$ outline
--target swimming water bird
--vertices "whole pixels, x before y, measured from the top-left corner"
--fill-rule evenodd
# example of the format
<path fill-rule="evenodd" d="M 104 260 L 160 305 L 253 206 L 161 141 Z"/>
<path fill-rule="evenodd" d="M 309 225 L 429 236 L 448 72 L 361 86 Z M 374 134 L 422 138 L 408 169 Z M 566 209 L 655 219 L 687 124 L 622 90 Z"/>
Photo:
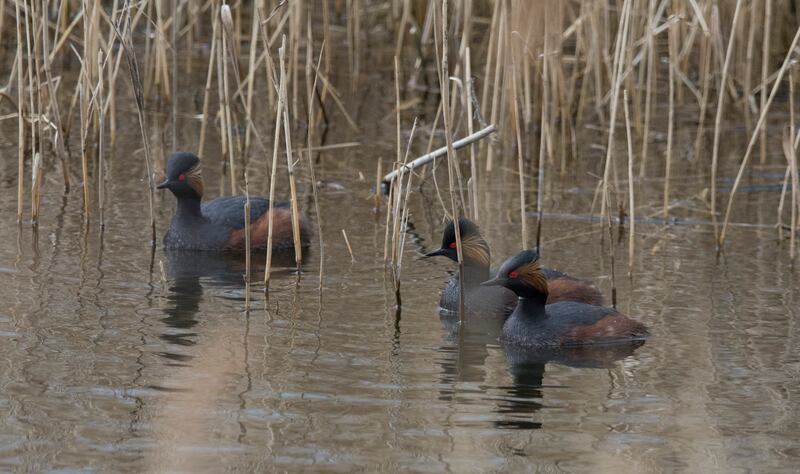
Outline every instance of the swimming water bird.
<path fill-rule="evenodd" d="M 465 294 L 465 305 L 468 311 L 474 313 L 490 313 L 506 315 L 511 314 L 517 303 L 517 298 L 512 291 L 502 287 L 488 287 L 479 285 L 493 276 L 490 268 L 491 254 L 489 246 L 483 237 L 477 225 L 466 218 L 459 218 L 459 224 L 464 262 Z M 602 305 L 602 297 L 599 291 L 588 282 L 574 278 L 555 270 L 543 269 L 550 289 L 548 303 L 563 301 L 577 301 L 589 304 Z M 440 249 L 426 254 L 426 257 L 445 256 L 454 261 L 458 262 L 455 234 L 455 225 L 451 220 L 445 228 Z M 457 273 L 450 280 L 441 295 L 440 306 L 444 311 L 459 312 L 459 278 Z"/>
<path fill-rule="evenodd" d="M 519 298 L 518 304 L 503 326 L 503 340 L 519 345 L 540 347 L 547 346 L 576 346 L 590 344 L 603 344 L 626 343 L 637 340 L 642 340 L 648 336 L 647 328 L 642 324 L 619 313 L 615 309 L 569 301 L 547 304 L 549 294 L 547 280 L 539 262 L 538 252 L 525 250 L 505 261 L 494 277 L 481 285 L 492 287 L 500 286 L 513 291 Z"/>
<path fill-rule="evenodd" d="M 246 244 L 244 206 L 246 200 L 245 196 L 231 196 L 221 197 L 205 202 L 201 202 L 204 190 L 199 157 L 189 152 L 176 152 L 170 156 L 167 165 L 166 180 L 158 185 L 158 189 L 169 189 L 177 199 L 177 206 L 168 231 L 164 238 L 164 244 L 167 249 L 243 251 Z M 251 196 L 250 229 L 251 249 L 262 249 L 266 248 L 269 224 L 269 215 L 273 214 L 273 249 L 293 249 L 292 213 L 288 202 L 274 203 L 271 213 L 268 199 Z M 306 217 L 300 215 L 300 239 L 303 246 L 309 245 L 310 230 Z"/>

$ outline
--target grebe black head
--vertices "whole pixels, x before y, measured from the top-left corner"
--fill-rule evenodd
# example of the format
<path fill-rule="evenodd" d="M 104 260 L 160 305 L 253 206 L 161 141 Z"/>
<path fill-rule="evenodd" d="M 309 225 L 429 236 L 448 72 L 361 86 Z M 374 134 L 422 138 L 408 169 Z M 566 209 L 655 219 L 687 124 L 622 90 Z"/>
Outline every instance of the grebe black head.
<path fill-rule="evenodd" d="M 538 252 L 531 250 L 524 250 L 503 263 L 494 278 L 481 283 L 485 286 L 499 285 L 508 288 L 521 297 L 540 300 L 543 305 L 546 301 L 549 293 L 547 280 L 539 262 Z"/>
<path fill-rule="evenodd" d="M 487 243 L 483 238 L 477 225 L 468 219 L 464 218 L 459 218 L 459 228 L 465 265 L 489 268 L 491 259 L 490 249 Z M 456 238 L 455 225 L 451 220 L 446 226 L 443 235 L 441 248 L 425 255 L 425 257 L 444 256 L 456 262 L 458 261 Z"/>
<path fill-rule="evenodd" d="M 190 152 L 177 152 L 170 155 L 167 165 L 166 180 L 157 186 L 160 189 L 168 189 L 178 198 L 186 198 L 201 199 L 203 194 L 203 183 L 201 175 L 201 169 L 199 157 Z"/>

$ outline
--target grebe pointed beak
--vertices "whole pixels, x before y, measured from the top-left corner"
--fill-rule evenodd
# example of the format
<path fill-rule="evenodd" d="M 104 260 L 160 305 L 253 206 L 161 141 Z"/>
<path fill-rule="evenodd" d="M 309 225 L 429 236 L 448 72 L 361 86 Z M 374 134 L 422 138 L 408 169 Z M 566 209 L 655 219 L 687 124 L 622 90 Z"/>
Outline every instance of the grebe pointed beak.
<path fill-rule="evenodd" d="M 479 285 L 484 286 L 500 286 L 505 284 L 506 280 L 505 278 L 501 278 L 497 276 L 493 278 L 483 282 Z"/>
<path fill-rule="evenodd" d="M 446 249 L 439 249 L 428 253 L 423 256 L 423 258 L 428 258 L 438 256 L 444 256 L 446 253 Z"/>
<path fill-rule="evenodd" d="M 156 186 L 158 190 L 159 189 L 162 189 L 169 188 L 171 183 L 172 182 L 168 179 L 166 179 L 166 180 Z"/>

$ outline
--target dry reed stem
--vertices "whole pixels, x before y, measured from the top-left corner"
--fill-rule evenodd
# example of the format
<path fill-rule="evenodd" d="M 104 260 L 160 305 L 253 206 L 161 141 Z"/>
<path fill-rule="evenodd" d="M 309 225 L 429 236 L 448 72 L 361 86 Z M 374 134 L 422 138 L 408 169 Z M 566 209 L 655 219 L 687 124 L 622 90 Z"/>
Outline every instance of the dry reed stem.
<path fill-rule="evenodd" d="M 397 198 L 394 204 L 393 214 L 393 227 L 392 242 L 393 250 L 391 267 L 397 305 L 401 306 L 400 290 L 403 253 L 406 238 L 408 234 L 405 230 L 407 227 L 409 215 L 409 209 L 408 202 L 412 186 L 413 174 L 409 174 L 404 189 L 402 179 L 397 181 L 395 194 Z M 406 149 L 402 164 L 406 163 L 410 154 L 410 150 L 413 143 L 417 125 L 416 117 L 412 125 L 408 143 Z"/>
<path fill-rule="evenodd" d="M 464 89 L 467 119 L 467 126 L 468 134 L 472 135 L 474 132 L 473 107 L 474 93 L 471 64 L 471 51 L 469 47 L 465 45 L 464 63 L 465 61 L 465 85 Z M 476 153 L 474 145 L 470 144 L 469 148 L 470 160 L 470 185 L 469 189 L 471 198 L 470 208 L 472 212 L 472 218 L 479 221 L 478 177 Z M 466 28 L 465 30 L 465 37 L 461 39 L 463 45 L 466 41 Z M 469 4 L 471 9 L 471 1 Z"/>
<path fill-rule="evenodd" d="M 460 230 L 459 217 L 460 213 L 456 203 L 455 192 L 455 180 L 458 164 L 455 150 L 453 146 L 453 139 L 449 109 L 450 99 L 449 94 L 448 41 L 448 0 L 443 0 L 441 21 L 442 27 L 442 43 L 441 70 L 439 75 L 440 87 L 442 95 L 442 113 L 447 149 L 448 179 L 451 209 L 455 230 L 457 254 L 459 266 L 459 281 L 464 282 L 464 270 L 463 251 Z M 462 324 L 464 319 L 464 285 L 459 285 L 459 317 Z"/>
<path fill-rule="evenodd" d="M 622 60 L 623 54 L 623 47 L 626 43 L 631 13 L 631 0 L 625 0 L 622 10 L 618 35 L 616 40 L 617 46 L 613 64 L 614 66 L 614 74 L 611 104 L 609 130 L 603 178 L 603 190 L 601 202 L 601 214 L 605 213 L 607 209 L 611 209 L 608 185 L 610 178 L 610 173 L 612 166 L 617 113 L 619 98 L 619 94 L 622 83 L 622 73 L 624 64 Z"/>
<path fill-rule="evenodd" d="M 360 129 L 354 120 L 347 111 L 344 104 L 337 91 L 325 76 L 325 75 L 319 72 L 319 78 L 321 79 L 326 90 L 330 91 L 331 96 L 338 108 L 345 118 L 348 124 L 355 133 L 360 133 Z"/>
<path fill-rule="evenodd" d="M 258 6 L 254 5 L 252 15 L 251 33 L 249 49 L 248 76 L 245 82 L 247 86 L 245 113 L 246 113 L 246 122 L 247 124 L 245 133 L 244 156 L 247 156 L 249 150 L 252 130 L 252 108 L 255 79 L 256 60 L 257 46 L 259 31 L 258 11 L 263 8 L 264 0 L 258 0 Z"/>
<path fill-rule="evenodd" d="M 31 117 L 41 117 L 42 113 L 41 94 L 41 81 L 37 58 L 41 56 L 38 51 L 37 31 L 37 13 L 32 2 L 31 5 L 25 5 L 25 26 L 26 48 L 28 59 L 27 73 L 28 77 L 28 88 L 29 108 Z M 30 154 L 33 160 L 32 175 L 31 204 L 32 214 L 36 213 L 38 218 L 39 192 L 37 175 L 41 173 L 42 129 L 43 120 L 36 120 L 36 126 L 30 126 Z M 40 160 L 35 160 L 38 153 Z M 39 144 L 39 150 L 36 149 Z"/>
<path fill-rule="evenodd" d="M 673 26 L 668 29 L 668 49 L 669 47 L 668 82 L 669 95 L 668 102 L 668 124 L 666 154 L 665 175 L 663 198 L 663 216 L 666 222 L 669 216 L 669 201 L 670 187 L 671 167 L 673 156 L 673 146 L 675 119 L 674 117 L 675 101 L 675 88 L 676 76 L 675 72 L 677 67 L 677 58 L 675 58 L 677 37 L 676 27 Z"/>
<path fill-rule="evenodd" d="M 772 19 L 772 0 L 764 0 L 765 6 L 762 48 L 762 68 L 761 81 L 762 89 L 760 93 L 760 110 L 764 109 L 766 105 L 766 88 L 769 64 L 770 30 Z M 762 164 L 766 162 L 767 152 L 767 134 L 766 126 L 762 125 L 760 132 L 760 161 Z"/>
<path fill-rule="evenodd" d="M 224 121 L 225 127 L 222 133 L 225 133 L 228 150 L 227 149 L 230 182 L 232 195 L 236 195 L 236 179 L 235 156 L 233 138 L 230 89 L 228 75 L 228 48 L 231 47 L 232 55 L 235 48 L 235 44 L 228 44 L 233 35 L 230 30 L 233 28 L 229 5 L 223 4 L 220 9 L 220 19 L 223 29 L 220 55 L 221 67 L 217 70 L 221 72 L 221 79 L 219 79 L 222 85 L 221 105 L 224 116 Z"/>
<path fill-rule="evenodd" d="M 17 220 L 20 224 L 23 218 L 24 200 L 24 168 L 25 146 L 25 129 L 24 96 L 24 69 L 22 49 L 22 28 L 20 24 L 22 17 L 20 13 L 20 2 L 15 0 L 16 23 L 17 53 L 16 57 L 17 61 L 17 79 L 18 131 L 18 169 L 17 182 L 18 186 L 17 195 Z"/>
<path fill-rule="evenodd" d="M 268 233 L 266 247 L 267 252 L 265 274 L 264 279 L 265 291 L 268 291 L 271 274 L 273 230 L 273 211 L 275 195 L 275 188 L 277 165 L 277 161 L 283 116 L 283 106 L 285 83 L 285 77 L 281 77 L 278 86 L 278 99 L 275 123 L 275 132 L 273 144 L 273 153 L 271 171 L 269 195 L 269 211 Z M 282 57 L 285 45 L 285 35 L 279 52 Z"/>
<path fill-rule="evenodd" d="M 712 75 L 710 71 L 712 52 L 713 48 L 710 40 L 706 38 L 703 43 L 703 61 L 700 74 L 702 81 L 702 91 L 696 136 L 694 147 L 694 154 L 693 159 L 697 161 L 700 151 L 702 140 L 705 134 L 705 123 L 707 112 L 710 89 L 710 80 Z M 718 31 L 719 22 L 717 8 L 713 7 L 711 23 L 714 30 Z"/>
<path fill-rule="evenodd" d="M 772 89 L 766 102 L 760 113 L 756 126 L 756 132 L 753 133 L 749 142 L 731 191 L 727 206 L 722 230 L 719 237 L 718 244 L 720 248 L 723 246 L 736 192 L 739 186 L 754 145 L 758 136 L 757 132 L 764 125 L 768 111 L 783 79 L 783 75 L 790 65 L 790 59 L 800 39 L 800 27 L 798 27 L 790 47 L 787 52 Z"/>
<path fill-rule="evenodd" d="M 171 79 L 171 103 L 172 107 L 171 120 L 172 142 L 172 151 L 177 150 L 177 137 L 178 133 L 177 128 L 178 102 L 178 61 L 177 50 L 178 28 L 180 24 L 180 15 L 181 11 L 178 7 L 178 0 L 172 0 L 171 4 L 172 24 L 170 28 L 171 34 Z"/>
<path fill-rule="evenodd" d="M 212 80 L 214 72 L 214 65 L 216 61 L 217 53 L 216 49 L 218 40 L 218 25 L 219 23 L 217 15 L 212 15 L 212 32 L 210 53 L 203 98 L 201 122 L 201 126 L 198 147 L 198 155 L 203 156 L 205 142 L 208 122 L 208 114 Z"/>
<path fill-rule="evenodd" d="M 786 157 L 790 160 L 789 167 L 791 171 L 792 189 L 791 219 L 790 236 L 790 258 L 793 264 L 796 254 L 796 238 L 798 209 L 800 205 L 798 202 L 798 193 L 800 193 L 800 184 L 798 180 L 797 157 L 795 143 L 796 128 L 795 113 L 795 91 L 794 64 L 790 69 L 790 154 Z"/>
<path fill-rule="evenodd" d="M 68 156 L 64 145 L 63 132 L 63 126 L 60 113 L 55 82 L 51 72 L 51 62 L 49 46 L 49 33 L 47 28 L 42 28 L 42 62 L 48 89 L 49 103 L 53 118 L 53 123 L 54 129 L 52 141 L 55 146 L 56 153 L 61 163 L 65 192 L 68 193 L 70 189 L 70 181 L 68 163 Z M 45 9 L 48 0 L 42 0 L 42 8 Z M 0 26 L 0 37 L 2 37 L 2 29 Z"/>
<path fill-rule="evenodd" d="M 397 241 L 394 237 L 397 224 L 396 216 L 398 211 L 395 201 L 399 202 L 402 191 L 403 180 L 401 179 L 392 183 L 394 185 L 387 202 L 389 207 L 386 211 L 386 232 L 384 236 L 383 251 L 383 260 L 385 265 L 387 260 L 391 262 L 392 274 L 392 281 L 397 292 L 397 280 L 394 267 L 397 251 Z M 402 169 L 401 162 L 402 150 L 400 140 L 400 76 L 399 67 L 397 56 L 394 56 L 394 63 L 395 119 L 395 170 Z M 391 240 L 391 252 L 389 249 L 389 221 L 392 221 Z"/>
<path fill-rule="evenodd" d="M 537 186 L 537 214 L 536 247 L 540 250 L 543 207 L 545 162 L 545 156 L 547 137 L 547 131 L 549 123 L 548 116 L 549 109 L 548 104 L 549 95 L 548 58 L 549 53 L 547 35 L 547 27 L 545 24 L 545 37 L 544 52 L 542 56 L 542 96 L 539 145 Z M 521 150 L 518 156 L 518 162 L 520 194 L 522 207 L 523 223 L 522 249 L 527 248 L 527 230 L 524 218 L 525 214 L 524 175 L 524 169 L 522 159 Z M 519 126 L 514 118 L 516 131 L 518 137 L 517 142 L 519 148 L 521 145 Z M 515 82 L 515 96 L 516 94 L 516 80 Z"/>
<path fill-rule="evenodd" d="M 521 227 L 521 248 L 526 250 L 528 242 L 528 232 L 526 214 L 525 183 L 524 160 L 522 146 L 522 135 L 520 127 L 519 107 L 520 107 L 516 74 L 512 63 L 510 76 L 512 83 L 512 97 L 513 103 L 512 107 L 513 113 L 513 123 L 516 141 L 518 167 L 519 187 L 520 205 Z M 539 232 L 537 231 L 537 249 L 539 245 Z M 544 130 L 544 120 L 542 123 L 542 130 Z M 547 108 L 543 105 L 543 111 Z M 542 157 L 540 153 L 540 164 Z M 542 189 L 538 189 L 540 194 Z M 540 225 L 536 228 L 540 230 Z"/>
<path fill-rule="evenodd" d="M 89 89 L 90 91 L 87 63 L 81 59 L 81 72 L 79 78 L 79 101 L 80 121 L 81 163 L 82 181 L 84 212 L 84 219 L 89 219 L 90 213 L 90 201 L 88 167 L 88 158 L 89 146 L 87 142 L 87 136 L 89 132 L 89 122 L 90 118 Z"/>
<path fill-rule="evenodd" d="M 294 162 L 292 154 L 292 145 L 287 94 L 285 82 L 286 71 L 284 54 L 285 38 L 279 53 L 281 81 L 284 85 L 283 90 L 283 115 L 284 128 L 287 164 L 287 172 L 289 180 L 290 190 L 290 198 L 292 214 L 292 225 L 296 266 L 299 273 L 302 262 L 302 249 L 300 231 L 300 220 L 295 177 L 294 174 Z"/>
<path fill-rule="evenodd" d="M 757 0 L 750 2 L 749 13 L 749 25 L 744 63 L 744 82 L 743 86 L 745 96 L 743 104 L 745 123 L 748 131 L 752 131 L 752 119 L 751 114 L 756 113 L 755 104 L 751 93 L 752 87 L 752 70 L 755 63 L 754 58 L 755 32 L 759 25 L 759 20 L 756 10 L 759 4 Z"/>
<path fill-rule="evenodd" d="M 790 168 L 791 160 L 791 155 L 790 146 L 791 148 L 790 132 L 789 128 L 784 130 L 782 143 L 784 155 L 787 160 L 787 164 L 781 189 L 781 193 L 777 210 L 776 227 L 778 231 L 778 242 L 782 242 L 784 237 L 783 236 L 784 225 L 783 220 L 783 212 L 786 194 L 789 184 L 790 176 L 791 172 Z"/>
<path fill-rule="evenodd" d="M 381 201 L 382 191 L 381 193 L 382 164 L 383 160 L 380 156 L 377 163 L 376 180 L 375 184 L 374 201 L 374 210 L 376 213 L 380 211 L 381 205 Z"/>
<path fill-rule="evenodd" d="M 399 280 L 396 266 L 398 241 L 397 237 L 399 221 L 400 206 L 400 202 L 402 195 L 402 179 L 395 181 L 394 191 L 388 202 L 391 212 L 387 212 L 387 224 L 390 213 L 392 217 L 391 244 L 390 260 L 392 272 L 392 278 L 395 291 L 397 293 L 399 289 Z M 395 102 L 396 128 L 396 166 L 399 167 L 406 164 L 401 161 L 402 152 L 401 137 L 401 116 L 400 101 L 399 78 L 399 65 L 398 58 L 394 56 Z M 384 244 L 384 259 L 386 262 L 386 255 L 388 240 Z M 387 239 L 389 230 L 387 225 Z"/>
<path fill-rule="evenodd" d="M 313 82 L 310 81 L 310 73 L 312 69 L 313 38 L 312 35 L 311 18 L 309 16 L 307 27 L 306 66 L 305 70 L 306 74 L 307 90 L 308 117 L 307 134 L 307 159 L 308 163 L 315 209 L 317 225 L 317 234 L 319 241 L 319 259 L 320 263 L 319 276 L 319 288 L 322 289 L 323 283 L 324 257 L 325 257 L 324 248 L 322 222 L 322 215 L 320 210 L 315 167 L 313 157 L 313 149 L 312 147 L 315 122 L 314 117 L 314 96 L 316 92 L 319 75 L 315 72 Z M 316 69 L 315 67 L 314 71 L 319 71 L 325 50 L 325 42 L 323 38 Z"/>
<path fill-rule="evenodd" d="M 630 224 L 629 237 L 629 251 L 628 255 L 629 265 L 629 277 L 633 274 L 635 251 L 635 214 L 633 165 L 634 159 L 633 144 L 629 114 L 629 102 L 627 88 L 623 92 L 623 104 L 626 127 L 627 146 L 628 156 L 628 176 L 629 212 L 628 210 Z"/>
<path fill-rule="evenodd" d="M 128 10 L 126 14 L 126 22 L 125 33 L 119 39 L 121 47 L 124 48 L 129 70 L 129 74 L 134 95 L 138 120 L 142 137 L 144 149 L 146 167 L 148 178 L 148 200 L 150 212 L 152 244 L 155 247 L 156 237 L 153 196 L 154 192 L 153 169 L 150 144 L 148 135 L 145 115 L 144 110 L 144 100 L 143 89 L 140 77 L 138 65 L 132 39 L 132 32 L 130 22 L 130 11 Z"/>
<path fill-rule="evenodd" d="M 737 0 L 731 27 L 731 33 L 725 55 L 725 59 L 722 69 L 720 85 L 718 93 L 712 153 L 711 176 L 711 200 L 710 209 L 715 231 L 715 239 L 719 240 L 716 223 L 716 180 L 718 164 L 720 135 L 721 131 L 721 121 L 723 116 L 725 93 L 724 88 L 727 78 L 732 56 L 736 27 L 741 7 L 742 0 Z"/>
<path fill-rule="evenodd" d="M 648 8 L 648 23 L 646 32 L 647 36 L 647 63 L 645 101 L 644 122 L 642 138 L 642 153 L 639 174 L 640 177 L 644 177 L 648 154 L 650 121 L 652 104 L 652 97 L 656 74 L 654 33 L 653 30 L 655 26 L 651 21 L 654 21 L 655 17 L 656 0 L 650 0 Z"/>
<path fill-rule="evenodd" d="M 100 225 L 101 230 L 105 228 L 104 197 L 104 165 L 105 143 L 104 133 L 105 129 L 105 118 L 106 114 L 104 105 L 104 82 L 103 77 L 104 65 L 103 50 L 98 50 L 97 54 L 98 72 L 98 86 L 99 120 L 98 143 L 98 205 Z"/>
<path fill-rule="evenodd" d="M 507 2 L 496 2 L 501 5 L 499 12 L 499 21 L 498 19 L 499 31 L 497 37 L 495 50 L 496 54 L 494 61 L 495 68 L 491 109 L 490 116 L 491 123 L 497 123 L 498 119 L 498 104 L 501 100 L 500 96 L 501 90 L 503 65 L 503 53 L 506 49 L 501 45 L 506 35 L 506 18 Z M 486 161 L 486 171 L 490 173 L 493 169 L 494 149 L 489 142 L 488 147 Z M 486 106 L 482 105 L 481 109 L 486 110 Z"/>
<path fill-rule="evenodd" d="M 245 273 L 244 277 L 245 283 L 245 311 L 249 311 L 250 307 L 250 291 L 251 269 L 251 204 L 249 190 L 249 185 L 247 171 L 244 171 L 245 193 L 245 203 L 243 207 L 245 226 Z"/>

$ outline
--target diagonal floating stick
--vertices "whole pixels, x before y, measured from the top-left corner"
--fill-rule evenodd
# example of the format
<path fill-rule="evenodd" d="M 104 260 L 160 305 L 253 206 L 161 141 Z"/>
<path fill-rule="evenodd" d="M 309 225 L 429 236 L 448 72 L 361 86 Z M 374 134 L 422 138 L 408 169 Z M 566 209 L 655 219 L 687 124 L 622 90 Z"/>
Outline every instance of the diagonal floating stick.
<path fill-rule="evenodd" d="M 447 147 L 445 146 L 420 157 L 405 165 L 385 175 L 382 180 L 382 189 L 385 194 L 388 193 L 389 186 L 393 180 L 399 176 L 402 177 L 407 172 L 424 165 L 446 155 L 447 153 Z M 478 141 L 497 131 L 495 125 L 489 125 L 483 129 L 459 140 L 452 143 L 453 149 L 459 149 Z"/>

